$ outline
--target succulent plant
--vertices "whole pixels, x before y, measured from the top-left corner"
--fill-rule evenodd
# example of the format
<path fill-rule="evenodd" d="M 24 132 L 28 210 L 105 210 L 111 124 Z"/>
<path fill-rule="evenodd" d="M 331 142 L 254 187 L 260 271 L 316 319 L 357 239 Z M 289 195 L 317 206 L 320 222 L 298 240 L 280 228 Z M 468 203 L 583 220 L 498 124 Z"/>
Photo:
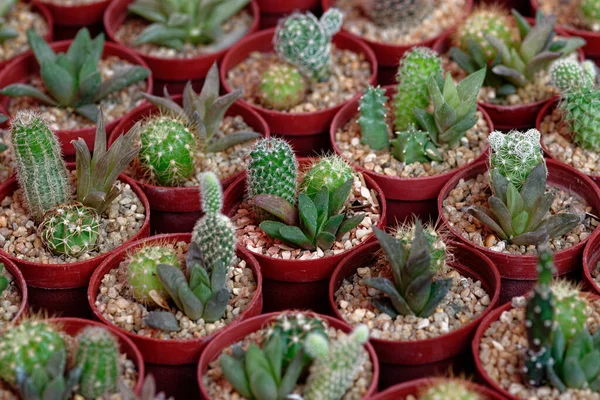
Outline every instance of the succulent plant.
<path fill-rule="evenodd" d="M 262 105 L 275 110 L 288 110 L 302 102 L 305 98 L 307 89 L 305 80 L 300 73 L 295 67 L 284 64 L 274 64 L 267 69 L 262 76 L 257 91 L 257 96 Z"/>
<path fill-rule="evenodd" d="M 557 280 L 552 283 L 551 288 L 554 300 L 554 306 L 556 311 L 554 321 L 560 327 L 566 341 L 569 342 L 573 336 L 585 328 L 587 320 L 587 302 L 579 295 L 580 291 L 578 287 L 566 280 Z"/>
<path fill-rule="evenodd" d="M 18 32 L 13 27 L 5 25 L 5 18 L 8 13 L 17 2 L 17 0 L 2 0 L 0 3 L 0 44 L 7 40 L 15 38 L 18 36 Z"/>
<path fill-rule="evenodd" d="M 433 11 L 435 4 L 435 0 L 362 0 L 362 8 L 367 16 L 376 24 L 383 27 L 393 26 L 405 32 L 417 26 Z"/>
<path fill-rule="evenodd" d="M 483 400 L 482 396 L 476 392 L 469 389 L 461 382 L 457 380 L 449 380 L 432 385 L 423 391 L 418 398 L 418 400 Z"/>
<path fill-rule="evenodd" d="M 406 130 L 396 132 L 396 136 L 391 142 L 392 148 L 391 153 L 396 159 L 408 165 L 417 162 L 424 163 L 434 161 L 441 161 L 442 157 L 434 143 L 431 141 L 429 133 L 416 129 L 414 125 L 410 124 Z"/>
<path fill-rule="evenodd" d="M 134 45 L 138 46 L 145 43 L 149 43 L 179 50 L 186 44 L 197 45 L 210 45 L 212 53 L 230 46 L 244 36 L 247 31 L 246 26 L 240 26 L 227 33 L 223 31 L 222 24 L 226 22 L 248 4 L 251 0 L 216 0 L 208 2 L 199 2 L 195 0 L 136 0 L 127 7 L 130 12 L 151 22 L 135 40 Z"/>
<path fill-rule="evenodd" d="M 318 19 L 310 12 L 303 14 L 296 12 L 281 20 L 277 25 L 274 37 L 274 44 L 275 50 L 279 57 L 297 67 L 300 72 L 310 79 L 318 81 L 325 81 L 329 79 L 331 66 L 331 37 L 339 31 L 342 25 L 343 15 L 337 8 L 330 8 Z"/>
<path fill-rule="evenodd" d="M 395 113 L 394 127 L 398 131 L 406 131 L 410 125 L 418 123 L 414 111 L 417 108 L 426 108 L 430 103 L 430 99 L 428 91 L 428 81 L 430 76 L 441 71 L 441 58 L 433 50 L 423 47 L 415 47 L 405 53 L 400 62 L 396 79 L 397 83 L 395 96 L 393 101 Z"/>
<path fill-rule="evenodd" d="M 101 58 L 104 46 L 104 38 L 103 33 L 92 40 L 86 27 L 79 31 L 66 53 L 55 53 L 46 42 L 31 29 L 27 31 L 29 45 L 40 67 L 40 75 L 48 94 L 28 84 L 18 83 L 12 84 L 0 90 L 1 94 L 11 97 L 32 97 L 51 106 L 72 108 L 75 112 L 95 123 L 98 118 L 98 103 L 112 93 L 144 80 L 149 76 L 150 72 L 146 67 L 133 66 L 115 73 L 112 77 L 103 82 L 101 72 L 97 70 L 97 64 Z"/>
<path fill-rule="evenodd" d="M 144 379 L 141 392 L 139 396 L 135 393 L 122 381 L 119 382 L 119 392 L 123 398 L 123 400 L 174 400 L 172 397 L 167 398 L 164 392 L 156 393 L 156 383 L 154 378 L 152 374 L 148 374 Z M 111 400 L 109 399 L 102 399 L 105 400 Z"/>
<path fill-rule="evenodd" d="M 9 287 L 10 283 L 7 276 L 5 274 L 5 267 L 4 263 L 0 263 L 0 296 L 2 295 L 3 291 L 7 289 Z"/>
<path fill-rule="evenodd" d="M 81 369 L 81 373 L 78 392 L 86 398 L 97 398 L 103 395 L 113 393 L 117 391 L 117 384 L 120 372 L 119 361 L 119 346 L 115 337 L 105 328 L 93 326 L 85 327 L 78 335 L 77 338 L 78 345 L 76 357 L 76 363 Z"/>
<path fill-rule="evenodd" d="M 349 180 L 353 179 L 353 174 L 351 166 L 342 157 L 335 155 L 320 158 L 317 162 L 313 164 L 304 176 L 299 189 L 313 199 L 324 186 L 327 190 L 331 192 L 337 189 Z"/>
<path fill-rule="evenodd" d="M 144 304 L 156 304 L 161 305 L 167 297 L 167 293 L 160 281 L 157 274 L 157 265 L 162 264 L 175 266 L 179 265 L 177 256 L 173 248 L 158 246 L 145 246 L 136 250 L 127 256 L 127 281 L 132 295 L 137 302 Z"/>
<path fill-rule="evenodd" d="M 442 238 L 442 232 L 437 229 L 434 225 L 428 223 L 423 226 L 422 231 L 428 242 L 430 258 L 430 269 L 435 272 L 440 271 L 446 263 L 448 255 L 448 247 Z M 417 231 L 417 224 L 413 223 L 408 223 L 399 226 L 397 230 L 394 233 L 394 237 L 399 240 L 402 245 L 409 251 L 415 238 Z"/>
<path fill-rule="evenodd" d="M 582 216 L 565 212 L 557 213 L 547 217 L 554 199 L 554 195 L 546 192 L 547 169 L 541 154 L 539 141 L 540 133 L 533 129 L 524 134 L 517 131 L 505 135 L 497 131 L 492 133 L 489 138 L 492 151 L 490 158 L 490 183 L 493 194 L 488 201 L 489 209 L 481 207 L 469 207 L 467 211 L 494 232 L 501 239 L 517 245 L 535 245 L 545 242 L 548 238 L 559 237 L 569 232 L 582 221 Z"/>
<path fill-rule="evenodd" d="M 361 143 L 368 145 L 372 150 L 381 150 L 389 148 L 389 133 L 390 129 L 386 121 L 386 110 L 385 106 L 388 99 L 385 95 L 385 90 L 379 87 L 368 86 L 359 101 L 359 117 L 358 122 L 360 126 Z"/>
<path fill-rule="evenodd" d="M 578 0 L 578 13 L 580 18 L 587 27 L 592 30 L 597 31 L 599 26 L 600 18 L 600 2 L 596 0 Z"/>
<path fill-rule="evenodd" d="M 577 61 L 570 59 L 559 59 L 552 63 L 550 69 L 550 73 L 552 85 L 564 92 L 569 91 L 574 91 L 581 88 L 586 88 L 591 86 L 594 84 L 596 77 L 596 69 L 592 61 L 586 61 L 581 64 Z"/>
<path fill-rule="evenodd" d="M 306 338 L 304 346 L 306 353 L 315 360 L 310 367 L 304 391 L 304 400 L 340 400 L 352 385 L 365 361 L 367 354 L 363 347 L 369 336 L 369 331 L 366 325 L 361 324 L 354 328 L 353 332 L 330 343 L 324 335 L 317 333 L 312 333 Z"/>

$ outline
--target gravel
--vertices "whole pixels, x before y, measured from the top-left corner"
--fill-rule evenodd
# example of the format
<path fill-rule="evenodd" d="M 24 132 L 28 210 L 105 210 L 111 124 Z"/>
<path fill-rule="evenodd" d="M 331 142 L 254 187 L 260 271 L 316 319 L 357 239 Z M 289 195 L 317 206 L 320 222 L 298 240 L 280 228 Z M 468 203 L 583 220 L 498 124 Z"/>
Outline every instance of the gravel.
<path fill-rule="evenodd" d="M 0 129 L 0 143 L 10 147 L 4 151 L 0 153 L 0 184 L 3 183 L 13 176 L 16 170 L 16 163 L 13 150 L 10 145 L 9 131 L 4 129 Z"/>
<path fill-rule="evenodd" d="M 557 23 L 560 25 L 565 25 L 579 29 L 586 30 L 590 30 L 594 32 L 600 32 L 600 25 L 593 26 L 591 29 L 584 24 L 578 14 L 578 8 L 579 0 L 537 0 L 537 4 L 540 10 L 541 10 L 546 14 L 555 14 L 557 17 Z"/>
<path fill-rule="evenodd" d="M 42 15 L 37 12 L 32 10 L 32 5 L 19 1 L 11 9 L 4 18 L 4 26 L 11 27 L 17 31 L 18 36 L 12 39 L 7 40 L 0 44 L 0 61 L 5 61 L 29 50 L 26 33 L 29 28 L 33 28 L 36 33 L 44 38 L 48 31 L 48 26 Z"/>
<path fill-rule="evenodd" d="M 176 317 L 182 329 L 177 332 L 168 332 L 150 328 L 144 323 L 144 319 L 152 309 L 148 306 L 136 302 L 132 296 L 126 279 L 127 262 L 123 261 L 118 268 L 112 269 L 109 273 L 104 275 L 95 304 L 99 311 L 108 321 L 125 330 L 141 336 L 167 340 L 172 339 L 196 339 L 212 334 L 225 326 L 239 316 L 249 304 L 255 294 L 257 286 L 253 273 L 244 260 L 237 259 L 228 273 L 227 287 L 232 295 L 223 318 L 213 323 L 208 323 L 201 319 L 193 321 L 175 307 L 170 310 Z M 184 260 L 188 245 L 184 242 L 180 242 L 174 245 L 164 245 L 174 248 L 180 260 L 180 264 L 184 266 Z"/>
<path fill-rule="evenodd" d="M 0 276 L 5 276 L 9 282 L 9 286 L 4 290 L 0 296 L 0 329 L 7 323 L 8 323 L 14 319 L 21 305 L 22 297 L 16 281 L 12 275 L 4 268 L 0 274 Z"/>

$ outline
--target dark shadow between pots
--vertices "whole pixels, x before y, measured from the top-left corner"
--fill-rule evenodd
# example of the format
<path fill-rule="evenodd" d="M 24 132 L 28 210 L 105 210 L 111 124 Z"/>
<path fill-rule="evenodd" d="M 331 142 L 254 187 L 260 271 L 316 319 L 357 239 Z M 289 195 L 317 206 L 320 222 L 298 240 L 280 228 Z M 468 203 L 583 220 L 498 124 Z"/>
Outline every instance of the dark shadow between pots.
<path fill-rule="evenodd" d="M 196 374 L 197 364 L 173 365 L 162 365 L 145 363 L 145 367 L 148 374 L 152 374 L 155 378 L 157 387 L 157 392 L 164 392 L 168 397 L 171 396 L 176 399 L 200 399 L 200 394 L 197 382 Z"/>
<path fill-rule="evenodd" d="M 287 310 L 288 309 L 307 309 L 321 314 L 332 315 L 328 302 L 327 292 L 328 284 L 328 280 L 313 282 L 301 283 L 285 282 L 268 279 L 263 279 L 263 313 Z"/>
<path fill-rule="evenodd" d="M 28 286 L 29 304 L 33 313 L 41 312 L 46 313 L 51 317 L 68 317 L 88 319 L 92 319 L 92 313 L 87 301 L 87 287 L 68 289 L 56 290 L 39 288 Z"/>

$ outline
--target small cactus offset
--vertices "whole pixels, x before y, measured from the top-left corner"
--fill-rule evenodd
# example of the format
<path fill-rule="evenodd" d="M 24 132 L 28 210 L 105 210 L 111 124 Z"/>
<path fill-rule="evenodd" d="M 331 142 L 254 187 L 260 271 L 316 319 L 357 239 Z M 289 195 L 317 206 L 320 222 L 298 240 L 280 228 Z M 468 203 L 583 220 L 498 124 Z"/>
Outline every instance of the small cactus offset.
<path fill-rule="evenodd" d="M 600 30 L 600 1 L 596 0 L 578 0 L 578 12 L 581 19 L 584 22 L 588 29 L 591 29 L 592 31 L 596 31 Z"/>
<path fill-rule="evenodd" d="M 293 66 L 282 64 L 276 64 L 269 67 L 262 76 L 258 89 L 257 96 L 262 105 L 275 110 L 288 110 L 302 102 L 306 95 L 307 88 L 305 80 L 298 70 Z"/>
<path fill-rule="evenodd" d="M 367 16 L 376 24 L 383 27 L 394 26 L 400 28 L 404 33 L 417 26 L 433 11 L 435 4 L 435 0 L 362 0 L 362 8 Z"/>
<path fill-rule="evenodd" d="M 128 256 L 127 263 L 127 281 L 130 287 L 131 293 L 135 300 L 143 304 L 163 304 L 167 294 L 159 279 L 156 271 L 159 264 L 175 265 L 179 265 L 178 259 L 174 249 L 158 246 L 146 246 L 137 250 Z"/>
<path fill-rule="evenodd" d="M 351 334 L 342 337 L 330 343 L 326 337 L 317 333 L 312 333 L 307 337 L 304 345 L 306 353 L 314 359 L 310 368 L 304 391 L 304 400 L 337 400 L 341 399 L 354 382 L 367 356 L 363 346 L 368 341 L 369 331 L 366 325 L 358 325 Z"/>
<path fill-rule="evenodd" d="M 417 129 L 411 124 L 406 130 L 402 131 L 396 132 L 396 137 L 391 141 L 392 149 L 392 155 L 398 160 L 408 165 L 417 162 L 424 163 L 434 161 L 441 161 L 442 158 L 438 150 L 430 138 L 429 133 Z"/>
<path fill-rule="evenodd" d="M 592 69 L 588 67 L 589 61 L 581 64 L 575 60 L 569 59 L 559 59 L 552 64 L 550 69 L 551 83 L 563 92 L 571 90 L 576 90 L 580 88 L 589 87 L 593 85 L 596 77 L 596 73 L 595 66 L 592 65 Z"/>
<path fill-rule="evenodd" d="M 5 24 L 5 17 L 11 10 L 18 0 L 2 0 L 0 3 L 0 44 L 10 39 L 17 38 L 18 34 L 17 30 L 14 28 Z"/>
<path fill-rule="evenodd" d="M 116 392 L 120 372 L 119 361 L 119 346 L 117 340 L 107 329 L 101 327 L 91 326 L 81 331 L 77 336 L 78 346 L 76 357 L 76 363 L 81 369 L 81 374 L 78 392 L 86 398 L 95 398 Z"/>
<path fill-rule="evenodd" d="M 330 75 L 331 51 L 331 37 L 341 29 L 343 16 L 337 8 L 331 8 L 324 13 L 319 20 L 310 12 L 303 14 L 296 12 L 280 21 L 276 29 L 274 37 L 274 45 L 276 53 L 284 60 L 297 67 L 300 72 L 310 79 L 318 81 L 327 81 Z"/>
<path fill-rule="evenodd" d="M 223 196 L 221 184 L 217 176 L 212 172 L 206 172 L 199 175 L 200 186 L 201 208 L 204 213 L 220 213 L 223 205 Z"/>
<path fill-rule="evenodd" d="M 396 78 L 397 82 L 396 91 L 394 98 L 394 103 L 395 117 L 394 126 L 397 131 L 404 131 L 408 129 L 411 124 L 416 124 L 417 122 L 414 112 L 415 108 L 426 108 L 430 102 L 428 91 L 428 82 L 430 75 L 441 73 L 441 59 L 433 50 L 423 47 L 415 47 L 404 54 L 401 60 Z"/>
<path fill-rule="evenodd" d="M 15 155 L 17 174 L 19 185 L 22 189 L 27 207 L 33 219 L 38 222 L 42 220 L 45 213 L 58 205 L 68 202 L 71 196 L 71 188 L 65 163 L 63 161 L 59 142 L 44 120 L 40 116 L 29 111 L 19 111 L 13 119 L 10 138 Z"/>
<path fill-rule="evenodd" d="M 585 329 L 587 320 L 587 303 L 584 298 L 580 296 L 579 288 L 566 280 L 559 280 L 552 283 L 551 288 L 554 300 L 555 314 L 555 323 L 560 327 L 567 343 L 579 332 Z"/>
<path fill-rule="evenodd" d="M 463 382 L 456 380 L 450 380 L 441 382 L 431 386 L 424 390 L 417 400 L 483 400 L 483 397 L 478 393 L 467 388 Z"/>
<path fill-rule="evenodd" d="M 385 106 L 388 99 L 385 95 L 385 90 L 379 87 L 368 86 L 359 101 L 359 112 L 360 116 L 358 120 L 360 127 L 361 143 L 368 145 L 372 150 L 381 150 L 389 148 L 389 133 L 390 129 L 386 121 L 386 110 Z"/>
<path fill-rule="evenodd" d="M 318 192 L 324 187 L 330 192 L 337 190 L 341 186 L 349 180 L 353 180 L 354 177 L 352 168 L 342 157 L 335 155 L 320 158 L 318 162 L 314 163 L 306 173 L 299 188 L 310 197 L 314 199 Z"/>
<path fill-rule="evenodd" d="M 448 252 L 448 247 L 442 238 L 442 234 L 438 231 L 434 225 L 430 224 L 425 224 L 423 227 L 423 233 L 427 240 L 429 247 L 429 252 L 431 260 L 430 265 L 431 270 L 436 272 L 441 270 L 446 263 Z M 399 226 L 394 235 L 407 250 L 411 249 L 417 230 L 417 224 L 410 223 Z"/>

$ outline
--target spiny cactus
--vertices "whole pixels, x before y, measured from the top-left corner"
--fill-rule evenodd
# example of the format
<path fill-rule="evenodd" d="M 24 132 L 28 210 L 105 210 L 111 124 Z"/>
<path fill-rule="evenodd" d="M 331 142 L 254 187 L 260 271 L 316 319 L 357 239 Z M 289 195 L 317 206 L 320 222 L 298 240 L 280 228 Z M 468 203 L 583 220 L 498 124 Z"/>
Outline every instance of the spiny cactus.
<path fill-rule="evenodd" d="M 436 272 L 441 270 L 446 262 L 448 247 L 442 239 L 442 235 L 438 231 L 434 225 L 430 224 L 425 224 L 423 227 L 423 233 L 427 240 L 429 247 L 429 252 L 431 260 L 430 265 L 431 270 Z M 417 224 L 412 223 L 399 226 L 394 235 L 407 250 L 411 249 L 417 230 Z"/>
<path fill-rule="evenodd" d="M 321 81 L 327 81 L 330 75 L 331 53 L 331 37 L 339 31 L 342 25 L 343 14 L 337 9 L 331 8 L 323 14 L 319 20 L 310 12 L 303 14 L 296 12 L 280 21 L 276 29 L 274 37 L 274 45 L 276 53 L 284 60 L 297 67 L 300 72 L 310 79 Z"/>
<path fill-rule="evenodd" d="M 359 101 L 359 112 L 360 116 L 358 122 L 360 126 L 361 138 L 361 143 L 368 145 L 372 150 L 380 150 L 389 148 L 389 133 L 390 129 L 386 121 L 386 110 L 385 105 L 388 99 L 384 94 L 385 90 L 379 87 L 368 86 Z"/>
<path fill-rule="evenodd" d="M 96 211 L 92 208 L 86 207 L 79 203 L 73 203 L 59 206 L 46 213 L 42 222 L 38 228 L 39 235 L 42 242 L 51 252 L 57 255 L 66 255 L 72 257 L 77 257 L 94 249 L 98 239 L 100 224 L 100 219 Z"/>
<path fill-rule="evenodd" d="M 592 30 L 597 31 L 600 23 L 600 2 L 597 0 L 578 0 L 578 12 L 581 19 L 588 28 Z"/>
<path fill-rule="evenodd" d="M 376 24 L 383 27 L 393 26 L 400 29 L 405 32 L 421 24 L 425 17 L 433 11 L 435 4 L 434 0 L 362 0 L 362 8 L 367 16 Z"/>
<path fill-rule="evenodd" d="M 161 116 L 148 119 L 144 124 L 141 132 L 141 149 L 138 157 L 143 170 L 148 172 L 150 181 L 163 186 L 177 186 L 189 179 L 195 170 L 195 159 L 196 139 L 192 132 L 181 122 L 169 117 Z"/>
<path fill-rule="evenodd" d="M 352 168 L 342 157 L 335 155 L 320 158 L 318 162 L 314 163 L 306 173 L 299 188 L 310 197 L 314 199 L 318 192 L 324 187 L 330 192 L 333 192 L 349 180 L 353 180 L 353 175 Z"/>
<path fill-rule="evenodd" d="M 392 155 L 398 160 L 403 162 L 408 165 L 417 162 L 424 163 L 434 161 L 441 161 L 442 158 L 438 150 L 431 140 L 429 133 L 416 129 L 414 125 L 410 124 L 407 130 L 396 132 L 396 137 L 391 141 L 392 149 Z"/>
<path fill-rule="evenodd" d="M 429 105 L 430 101 L 428 90 L 428 82 L 430 75 L 441 72 L 441 59 L 433 50 L 423 47 L 415 47 L 404 54 L 400 62 L 396 78 L 397 82 L 396 91 L 394 98 L 395 119 L 394 124 L 396 131 L 404 131 L 408 129 L 410 125 L 417 123 L 416 117 L 414 112 L 415 108 L 425 108 Z"/>
<path fill-rule="evenodd" d="M 337 400 L 342 398 L 346 392 L 351 387 L 367 356 L 363 346 L 368 341 L 369 331 L 366 325 L 358 325 L 351 334 L 343 336 L 331 343 L 322 334 L 312 333 L 305 339 L 305 350 L 314 360 L 310 368 L 304 391 L 304 400 Z"/>
<path fill-rule="evenodd" d="M 296 68 L 289 65 L 281 64 L 274 64 L 268 68 L 262 76 L 258 89 L 257 95 L 261 103 L 266 107 L 277 110 L 288 110 L 302 102 L 305 98 L 307 89 L 305 81 L 301 74 Z"/>
<path fill-rule="evenodd" d="M 160 246 L 145 246 L 137 250 L 128 256 L 127 261 L 127 281 L 130 287 L 131 293 L 135 300 L 143 304 L 162 304 L 167 296 L 167 292 L 160 282 L 157 275 L 156 269 L 159 264 L 175 265 L 179 265 L 178 259 L 174 249 Z"/>
<path fill-rule="evenodd" d="M 212 172 L 206 172 L 199 175 L 202 212 L 207 213 L 220 213 L 224 202 L 222 198 L 223 194 L 220 182 L 217 176 Z"/>
<path fill-rule="evenodd" d="M 555 316 L 555 324 L 559 325 L 567 342 L 569 342 L 573 336 L 585 328 L 587 319 L 587 302 L 579 294 L 579 288 L 568 281 L 564 280 L 559 280 L 552 283 L 551 288 L 554 299 L 554 306 L 556 311 Z"/>
<path fill-rule="evenodd" d="M 79 393 L 87 398 L 97 398 L 103 395 L 110 394 L 116 392 L 120 372 L 119 361 L 119 346 L 117 340 L 106 328 L 91 326 L 82 330 L 77 337 L 78 347 L 76 357 L 76 365 L 80 366 L 81 370 L 81 374 L 79 386 Z"/>
<path fill-rule="evenodd" d="M 411 244 L 410 249 L 399 240 L 374 226 L 373 230 L 390 266 L 393 277 L 393 282 L 383 276 L 364 279 L 365 284 L 378 290 L 388 296 L 372 299 L 372 305 L 394 318 L 398 315 L 414 315 L 418 317 L 427 317 L 431 315 L 439 303 L 444 299 L 452 284 L 452 278 L 433 280 L 435 273 L 432 269 L 430 246 L 420 221 L 416 219 L 414 238 Z"/>
<path fill-rule="evenodd" d="M 27 207 L 33 219 L 38 222 L 42 220 L 45 213 L 58 205 L 68 202 L 71 196 L 71 188 L 65 163 L 62 158 L 60 146 L 57 139 L 44 120 L 38 115 L 30 111 L 19 111 L 14 117 L 11 128 L 11 142 L 15 155 L 17 174 L 19 185 L 22 189 Z"/>
<path fill-rule="evenodd" d="M 577 61 L 570 59 L 560 59 L 551 64 L 550 73 L 552 85 L 563 91 L 576 90 L 583 87 L 589 87 L 593 85 L 596 77 L 596 70 L 594 65 L 589 68 L 589 64 L 594 62 L 587 61 L 581 64 Z"/>
<path fill-rule="evenodd" d="M 482 396 L 475 392 L 467 388 L 465 384 L 457 380 L 450 380 L 435 384 L 427 388 L 418 398 L 420 400 L 483 400 Z"/>
<path fill-rule="evenodd" d="M 7 40 L 15 38 L 18 36 L 18 32 L 13 27 L 5 25 L 5 17 L 17 2 L 19 0 L 2 0 L 0 3 L 0 44 Z"/>

